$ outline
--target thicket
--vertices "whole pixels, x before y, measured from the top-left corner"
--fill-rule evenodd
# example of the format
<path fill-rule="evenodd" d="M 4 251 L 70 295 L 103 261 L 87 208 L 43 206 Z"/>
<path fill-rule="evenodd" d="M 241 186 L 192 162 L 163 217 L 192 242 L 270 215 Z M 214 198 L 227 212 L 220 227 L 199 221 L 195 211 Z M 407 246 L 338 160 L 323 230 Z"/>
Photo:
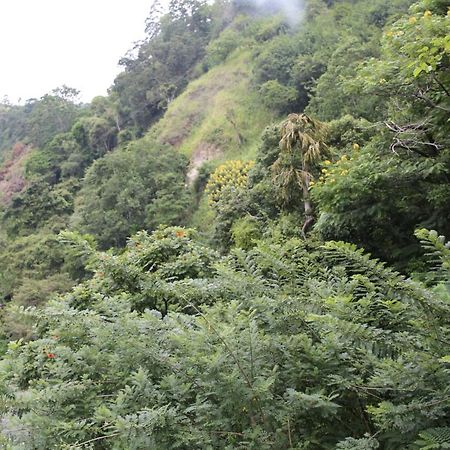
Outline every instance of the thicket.
<path fill-rule="evenodd" d="M 235 250 L 223 258 L 194 240 L 191 229 L 172 228 L 134 235 L 123 253 L 95 253 L 89 245 L 72 236 L 72 244 L 85 254 L 94 276 L 68 294 L 49 303 L 44 309 L 28 309 L 20 311 L 35 323 L 33 340 L 11 342 L 1 367 L 2 433 L 6 448 L 42 449 L 83 448 L 110 449 L 274 448 L 351 449 L 445 448 L 448 444 L 450 337 L 449 249 L 438 235 L 422 230 L 419 234 L 437 262 L 441 281 L 428 288 L 393 271 L 354 246 L 338 242 L 318 243 L 291 238 L 281 245 L 264 241 L 251 251 Z"/>
<path fill-rule="evenodd" d="M 306 91 L 312 96 L 306 111 L 315 118 L 334 119 L 321 125 L 324 130 L 322 140 L 327 147 L 312 165 L 302 154 L 307 141 L 294 143 L 294 150 L 287 152 L 279 142 L 286 134 L 286 122 L 268 128 L 264 134 L 247 186 L 221 199 L 215 223 L 220 232 L 215 234 L 214 240 L 226 249 L 232 244 L 231 231 L 234 222 L 245 216 L 251 217 L 258 228 L 271 234 L 270 222 L 294 215 L 292 227 L 299 228 L 298 222 L 305 223 L 302 211 L 307 201 L 314 210 L 315 221 L 314 232 L 322 239 L 346 240 L 355 243 L 406 272 L 416 271 L 421 251 L 414 237 L 414 229 L 422 227 L 434 228 L 444 235 L 450 235 L 449 223 L 450 169 L 448 132 L 450 128 L 447 120 L 450 107 L 449 84 L 449 17 L 442 1 L 414 4 L 407 15 L 394 22 L 392 12 L 369 29 L 364 38 L 381 38 L 381 44 L 372 58 L 366 54 L 359 60 L 336 49 L 338 55 L 351 58 L 354 70 L 347 71 L 331 62 L 323 74 L 311 80 L 311 88 Z M 294 58 L 292 45 L 308 41 L 310 23 L 296 35 L 283 35 L 271 41 L 279 50 Z M 315 16 L 317 20 L 336 20 L 345 6 L 338 1 L 333 8 Z M 276 70 L 269 56 L 282 60 L 278 53 L 267 50 L 268 60 L 263 52 L 259 57 L 271 70 Z M 371 14 L 371 10 L 362 2 L 349 9 L 348 16 L 357 13 Z M 359 28 L 330 26 L 326 32 L 355 33 Z M 314 130 L 300 127 L 303 138 L 319 142 Z M 324 44 L 321 48 L 331 50 L 333 46 L 320 41 L 315 23 L 313 36 Z M 333 80 L 333 93 L 323 84 L 331 75 Z M 348 108 L 339 102 L 340 91 L 352 107 Z M 280 74 L 295 66 L 291 60 L 283 65 Z M 378 26 L 384 25 L 389 22 L 382 37 Z M 338 110 L 328 110 L 328 103 Z M 350 65 L 345 59 L 338 64 Z M 320 61 L 331 61 L 322 55 Z M 297 67 L 295 73 L 304 71 Z"/>

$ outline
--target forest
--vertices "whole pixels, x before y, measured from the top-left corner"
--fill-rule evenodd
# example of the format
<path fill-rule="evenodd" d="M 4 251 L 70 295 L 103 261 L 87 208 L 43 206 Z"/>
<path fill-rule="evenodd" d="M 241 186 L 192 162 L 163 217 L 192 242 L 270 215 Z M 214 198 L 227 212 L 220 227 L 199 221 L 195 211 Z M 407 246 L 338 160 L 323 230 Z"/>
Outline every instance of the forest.
<path fill-rule="evenodd" d="M 65 85 L 21 105 L 0 101 L 0 448 L 7 450 L 286 450 L 450 449 L 450 56 L 450 8 L 447 0 L 171 0 L 166 11 L 156 0 L 146 21 L 145 38 L 120 59 L 121 71 L 106 94 L 83 104 L 76 89 Z"/>

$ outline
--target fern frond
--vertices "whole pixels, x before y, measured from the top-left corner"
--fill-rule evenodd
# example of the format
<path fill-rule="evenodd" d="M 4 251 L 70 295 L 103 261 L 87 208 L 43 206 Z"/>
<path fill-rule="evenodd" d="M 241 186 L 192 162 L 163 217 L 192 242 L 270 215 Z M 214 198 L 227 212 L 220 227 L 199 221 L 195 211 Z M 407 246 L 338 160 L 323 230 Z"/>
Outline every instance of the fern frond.
<path fill-rule="evenodd" d="M 345 268 L 349 275 L 356 275 L 360 274 L 364 275 L 375 284 L 394 287 L 403 282 L 405 278 L 400 274 L 392 269 L 386 267 L 385 263 L 378 259 L 372 258 L 370 254 L 366 253 L 362 249 L 358 249 L 355 245 L 343 242 L 329 241 L 322 246 L 327 261 L 334 265 L 338 265 Z"/>
<path fill-rule="evenodd" d="M 426 430 L 419 434 L 419 439 L 414 443 L 418 448 L 422 450 L 446 449 L 450 449 L 450 427 L 442 427 L 440 428 L 433 428 Z"/>
<path fill-rule="evenodd" d="M 384 330 L 359 323 L 349 321 L 328 315 L 320 315 L 310 314 L 306 317 L 306 321 L 318 329 L 323 336 L 329 335 L 339 337 L 341 344 L 347 344 L 349 348 L 359 349 L 382 358 L 393 357 L 406 342 L 399 343 L 396 335 L 388 330 Z"/>
<path fill-rule="evenodd" d="M 231 259 L 230 261 L 232 262 L 235 270 L 239 272 L 244 273 L 249 276 L 253 278 L 258 280 L 263 281 L 264 279 L 262 272 L 256 261 L 252 252 L 247 252 L 241 249 L 236 248 L 232 250 L 230 255 Z"/>
<path fill-rule="evenodd" d="M 446 242 L 445 236 L 441 236 L 434 230 L 420 229 L 415 231 L 415 236 L 419 239 L 422 246 L 426 251 L 426 256 L 431 266 L 430 271 L 435 272 L 439 281 L 445 281 L 450 282 L 450 242 Z"/>

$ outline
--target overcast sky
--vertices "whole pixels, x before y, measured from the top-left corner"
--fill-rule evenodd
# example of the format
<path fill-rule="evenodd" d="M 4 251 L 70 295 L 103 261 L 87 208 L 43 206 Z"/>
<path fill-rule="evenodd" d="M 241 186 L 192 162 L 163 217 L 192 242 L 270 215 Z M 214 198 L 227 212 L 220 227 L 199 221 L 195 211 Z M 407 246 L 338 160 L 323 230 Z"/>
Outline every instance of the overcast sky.
<path fill-rule="evenodd" d="M 144 37 L 145 20 L 149 13 L 152 0 L 0 0 L 0 99 L 7 94 L 13 103 L 20 99 L 37 98 L 63 84 L 80 90 L 82 101 L 90 101 L 95 95 L 104 95 L 120 69 L 117 65 L 119 58 L 124 55 L 134 42 Z"/>

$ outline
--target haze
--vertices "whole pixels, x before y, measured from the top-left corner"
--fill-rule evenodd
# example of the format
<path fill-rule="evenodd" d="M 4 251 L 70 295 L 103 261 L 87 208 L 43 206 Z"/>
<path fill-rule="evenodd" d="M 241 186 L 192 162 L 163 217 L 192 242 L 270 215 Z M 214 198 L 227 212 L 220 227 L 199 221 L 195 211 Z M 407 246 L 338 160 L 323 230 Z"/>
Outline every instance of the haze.
<path fill-rule="evenodd" d="M 134 42 L 144 37 L 145 19 L 149 14 L 152 0 L 1 0 L 0 5 L 0 57 L 2 61 L 0 75 L 0 99 L 6 94 L 11 102 L 23 101 L 30 98 L 38 98 L 55 88 L 64 84 L 81 91 L 81 100 L 90 101 L 94 96 L 104 95 L 119 72 L 118 61 L 132 46 Z"/>

